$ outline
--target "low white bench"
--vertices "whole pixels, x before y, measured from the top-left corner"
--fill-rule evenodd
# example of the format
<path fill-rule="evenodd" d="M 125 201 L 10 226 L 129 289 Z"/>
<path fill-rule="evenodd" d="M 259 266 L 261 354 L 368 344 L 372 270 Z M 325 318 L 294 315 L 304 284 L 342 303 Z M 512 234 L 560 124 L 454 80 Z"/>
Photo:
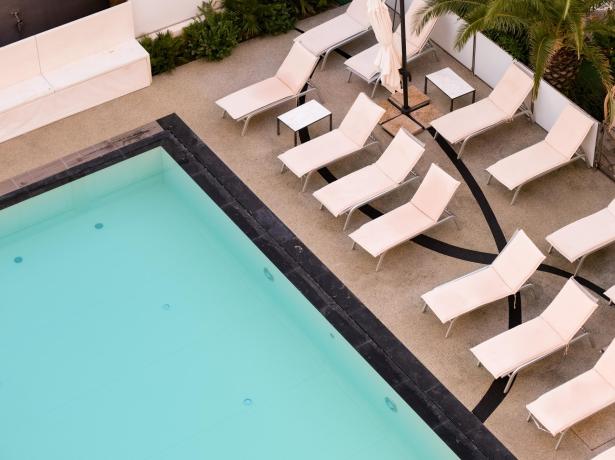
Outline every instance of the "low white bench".
<path fill-rule="evenodd" d="M 0 49 L 0 143 L 55 121 L 148 86 L 152 82 L 149 56 L 135 38 L 131 3 L 127 2 L 9 45 Z"/>

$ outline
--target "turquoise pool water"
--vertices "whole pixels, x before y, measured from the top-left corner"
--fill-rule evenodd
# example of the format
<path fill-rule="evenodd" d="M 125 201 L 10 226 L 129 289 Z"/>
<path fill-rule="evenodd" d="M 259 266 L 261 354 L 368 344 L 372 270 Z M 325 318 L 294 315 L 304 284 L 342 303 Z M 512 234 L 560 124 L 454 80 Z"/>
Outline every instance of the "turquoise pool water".
<path fill-rule="evenodd" d="M 158 148 L 0 212 L 0 460 L 269 459 L 443 459 L 455 457 L 449 449 L 162 149 Z"/>

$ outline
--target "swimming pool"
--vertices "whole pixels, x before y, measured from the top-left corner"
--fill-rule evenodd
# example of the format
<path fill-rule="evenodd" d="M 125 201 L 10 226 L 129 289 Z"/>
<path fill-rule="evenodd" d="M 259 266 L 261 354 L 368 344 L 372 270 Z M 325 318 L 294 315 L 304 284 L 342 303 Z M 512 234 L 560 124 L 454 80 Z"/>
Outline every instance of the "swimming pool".
<path fill-rule="evenodd" d="M 157 148 L 0 211 L 0 277 L 3 293 L 0 314 L 0 456 L 4 459 L 304 459 L 371 459 L 454 458 L 454 454 L 177 164 L 162 148 Z"/>

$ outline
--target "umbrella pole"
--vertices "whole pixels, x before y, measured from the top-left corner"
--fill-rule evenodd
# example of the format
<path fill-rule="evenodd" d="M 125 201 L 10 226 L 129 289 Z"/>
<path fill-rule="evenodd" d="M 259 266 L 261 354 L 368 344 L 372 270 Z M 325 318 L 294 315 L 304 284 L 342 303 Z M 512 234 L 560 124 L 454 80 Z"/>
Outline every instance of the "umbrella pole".
<path fill-rule="evenodd" d="M 403 101 L 403 106 L 401 110 L 403 114 L 408 115 L 410 112 L 408 101 L 408 80 L 409 74 L 406 65 L 406 36 L 405 13 L 405 0 L 399 0 L 400 10 L 400 16 L 401 38 L 401 57 L 402 65 L 401 69 L 402 79 Z"/>

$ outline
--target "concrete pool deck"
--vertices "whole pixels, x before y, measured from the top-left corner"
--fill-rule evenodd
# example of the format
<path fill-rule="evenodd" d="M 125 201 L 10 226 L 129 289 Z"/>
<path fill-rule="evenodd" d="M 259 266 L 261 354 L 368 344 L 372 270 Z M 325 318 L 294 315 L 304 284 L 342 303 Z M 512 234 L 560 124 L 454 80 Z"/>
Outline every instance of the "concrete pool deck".
<path fill-rule="evenodd" d="M 245 137 L 240 137 L 241 125 L 222 118 L 214 100 L 248 84 L 272 75 L 286 54 L 296 31 L 282 36 L 257 39 L 241 44 L 230 57 L 219 63 L 194 62 L 155 78 L 151 87 L 0 144 L 0 182 L 50 164 L 50 168 L 64 156 L 146 124 L 175 111 L 286 224 L 467 407 L 472 410 L 483 397 L 493 381 L 485 370 L 477 367 L 469 348 L 508 328 L 508 306 L 504 300 L 459 319 L 449 339 L 444 339 L 444 328 L 431 313 L 420 314 L 420 295 L 437 285 L 480 266 L 409 243 L 389 253 L 380 272 L 374 272 L 375 260 L 361 250 L 350 251 L 351 242 L 342 230 L 343 220 L 320 211 L 311 193 L 300 194 L 298 180 L 289 173 L 281 175 L 276 156 L 292 146 L 292 132 L 283 128 L 280 136 L 276 136 L 275 116 L 291 108 L 292 103 L 253 119 Z M 606 206 L 615 196 L 615 185 L 606 176 L 577 162 L 524 187 L 515 206 L 508 205 L 512 194 L 496 183 L 487 186 L 484 168 L 501 158 L 544 138 L 544 130 L 522 117 L 470 142 L 464 154 L 464 162 L 484 192 L 507 239 L 518 228 L 523 228 L 538 246 L 546 252 L 545 235 L 562 226 Z M 615 312 L 603 303 L 587 324 L 595 344 L 593 349 L 585 339 L 573 345 L 564 361 L 560 352 L 524 370 L 502 402 L 485 421 L 485 425 L 519 458 L 589 458 L 615 444 L 615 406 L 578 425 L 566 435 L 558 452 L 553 451 L 555 440 L 525 421 L 525 405 L 546 391 L 593 366 L 601 349 L 615 337 Z M 460 231 L 450 222 L 429 232 L 429 236 L 462 247 L 495 254 L 495 242 L 479 206 L 464 182 L 449 206 L 458 217 Z M 333 53 L 324 72 L 317 71 L 314 79 L 337 126 L 360 90 L 368 93 L 372 89 L 357 78 L 347 83 L 343 57 Z M 535 275 L 536 292 L 523 294 L 523 321 L 539 314 L 565 283 L 565 278 L 541 272 Z M 411 68 L 415 84 L 421 89 L 424 75 L 448 65 L 477 88 L 477 100 L 485 96 L 490 89 L 440 50 L 438 62 L 429 54 L 414 62 Z M 606 289 L 615 283 L 614 246 L 588 257 L 580 275 Z M 455 166 L 427 132 L 418 135 L 426 144 L 426 151 L 416 170 L 423 176 L 433 161 L 463 182 Z M 337 177 L 375 160 L 379 150 L 372 149 L 330 168 Z M 407 200 L 417 188 L 419 183 L 374 204 L 379 210 L 387 210 Z M 448 98 L 432 87 L 427 93 L 442 112 L 448 111 Z M 343 48 L 352 55 L 372 43 L 373 37 L 365 37 Z M 303 30 L 340 12 L 333 9 L 298 25 Z M 559 255 L 550 255 L 545 263 L 573 272 L 573 267 Z M 309 129 L 312 137 L 328 129 L 324 121 Z M 386 146 L 391 138 L 378 127 L 374 135 Z M 368 218 L 356 213 L 350 228 L 355 228 Z M 316 176 L 311 183 L 310 193 L 325 182 Z M 383 100 L 387 93 L 379 88 L 375 100 Z M 456 101 L 456 107 L 469 103 L 470 96 Z M 46 173 L 47 167 L 29 176 Z"/>

